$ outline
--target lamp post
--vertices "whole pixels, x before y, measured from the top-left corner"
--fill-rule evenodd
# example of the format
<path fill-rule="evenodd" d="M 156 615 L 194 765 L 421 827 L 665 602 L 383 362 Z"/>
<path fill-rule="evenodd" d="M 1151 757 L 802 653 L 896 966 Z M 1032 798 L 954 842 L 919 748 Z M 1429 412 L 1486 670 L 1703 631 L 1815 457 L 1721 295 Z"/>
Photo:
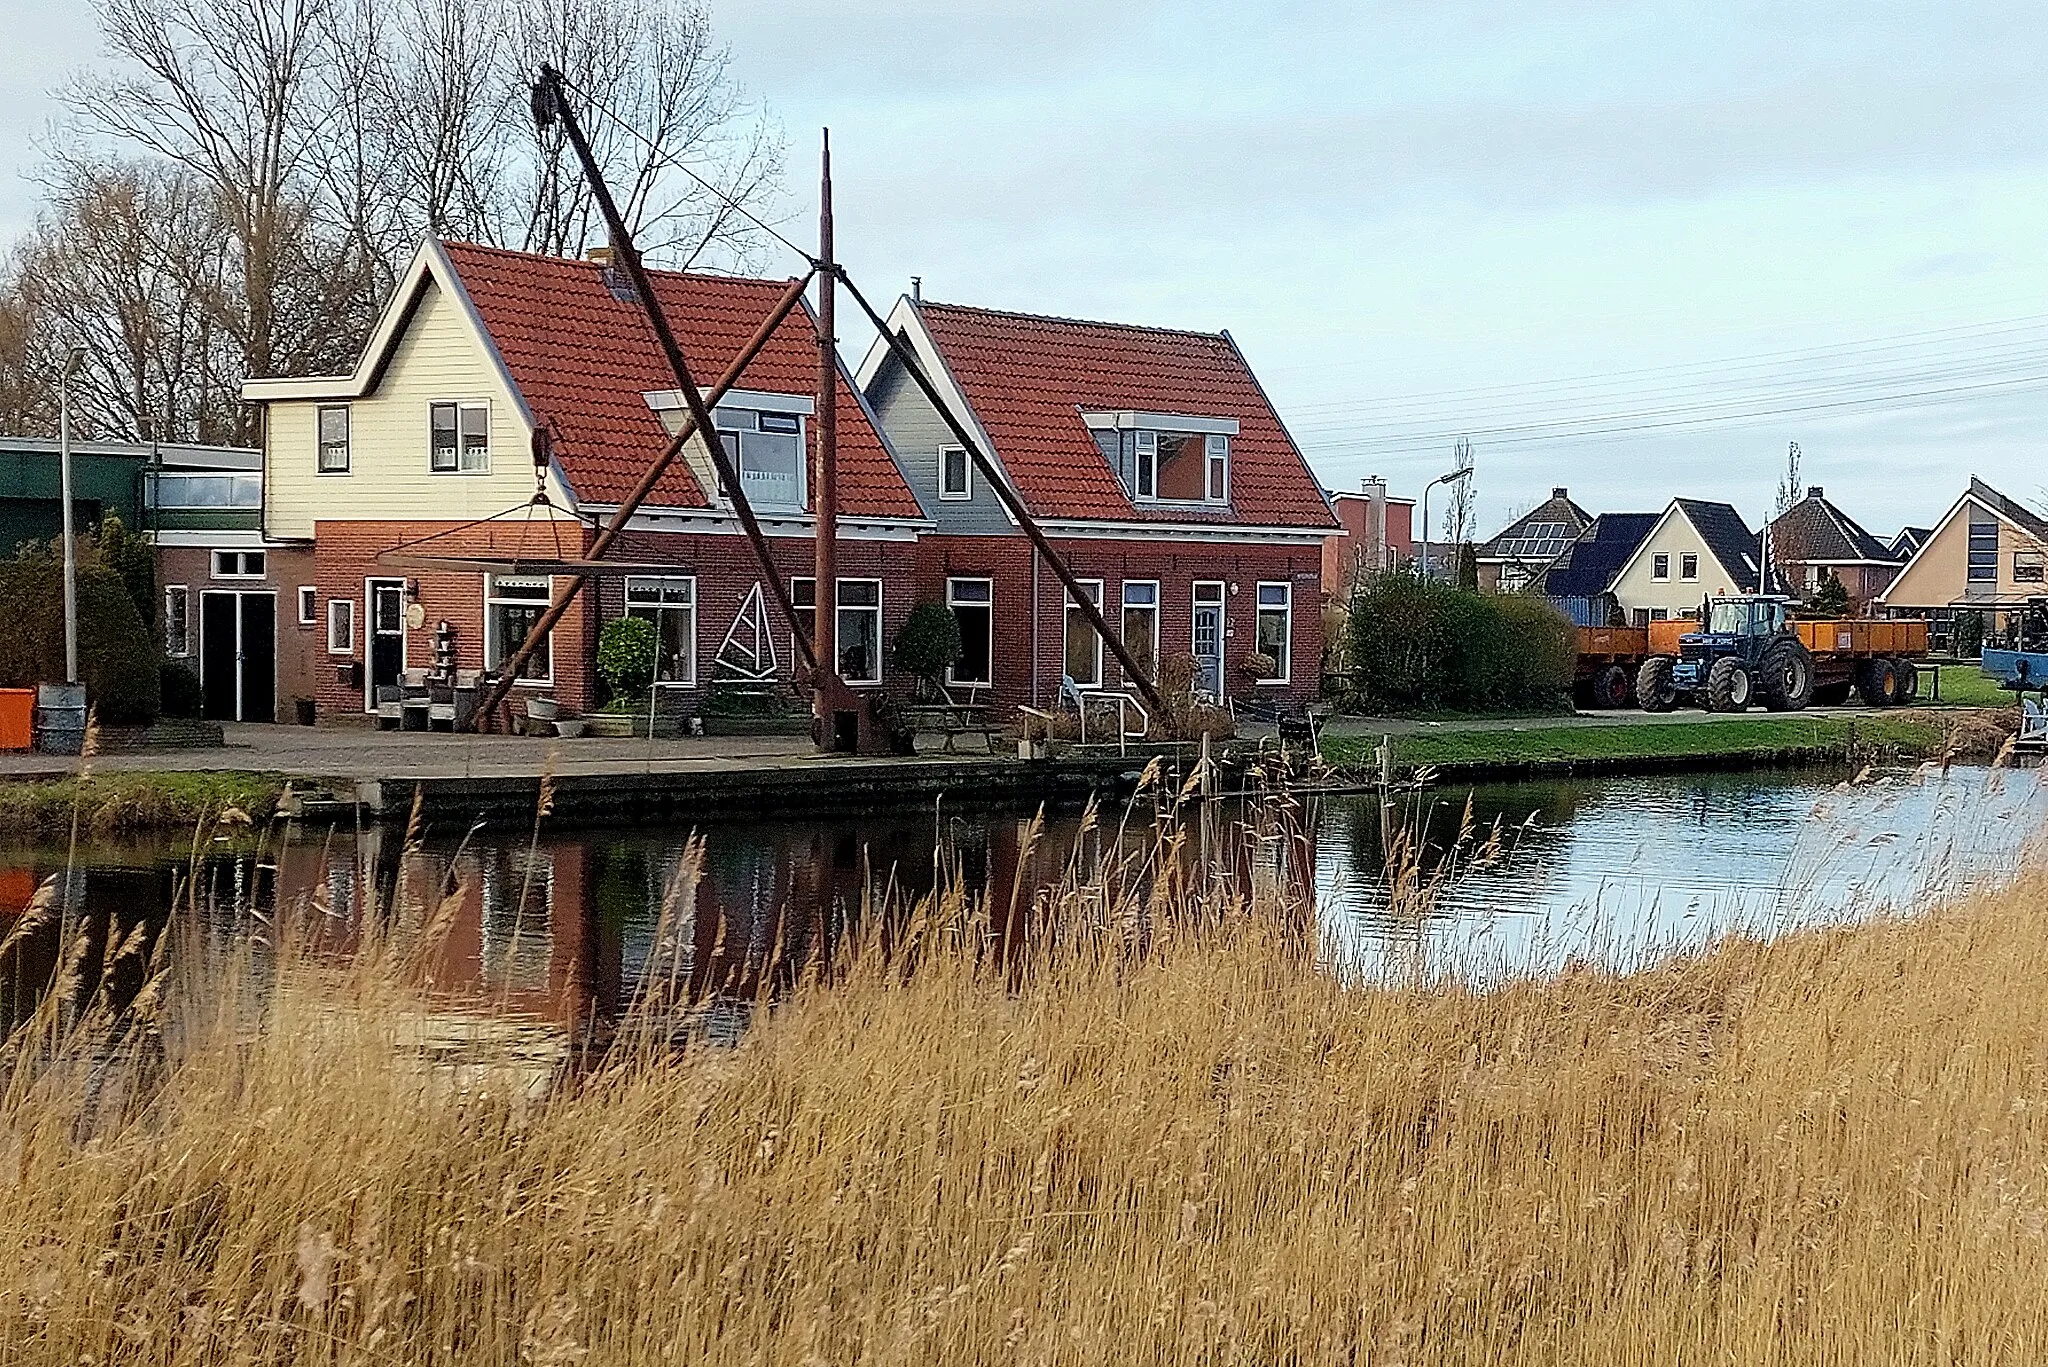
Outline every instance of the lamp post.
<path fill-rule="evenodd" d="M 1438 485 L 1451 483 L 1471 477 L 1473 470 L 1469 467 L 1448 472 L 1425 485 L 1422 497 L 1422 579 L 1427 583 L 1432 577 L 1430 565 L 1429 512 L 1429 492 Z"/>
<path fill-rule="evenodd" d="M 75 538 L 74 534 L 68 391 L 70 382 L 84 359 L 84 348 L 74 345 L 67 350 L 60 378 L 60 423 L 59 446 L 61 498 L 64 626 L 65 630 L 66 684 L 78 683 L 78 660 Z"/>

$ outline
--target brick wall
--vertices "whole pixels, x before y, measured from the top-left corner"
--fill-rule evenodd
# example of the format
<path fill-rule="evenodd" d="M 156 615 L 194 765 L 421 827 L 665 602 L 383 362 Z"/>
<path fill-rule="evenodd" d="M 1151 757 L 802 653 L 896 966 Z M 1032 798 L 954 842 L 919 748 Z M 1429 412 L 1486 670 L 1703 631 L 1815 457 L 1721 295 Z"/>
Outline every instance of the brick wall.
<path fill-rule="evenodd" d="M 315 582 L 315 558 L 311 548 L 264 546 L 266 574 L 258 579 L 215 580 L 212 576 L 213 547 L 157 546 L 155 559 L 158 588 L 157 632 L 162 641 L 162 597 L 169 588 L 182 587 L 187 596 L 187 653 L 181 661 L 197 675 L 201 666 L 201 594 L 210 589 L 275 594 L 276 692 L 276 720 L 291 721 L 296 699 L 316 696 L 318 652 L 323 640 L 315 628 L 301 627 L 298 621 L 298 587 Z M 232 550 L 260 549 L 237 545 Z"/>

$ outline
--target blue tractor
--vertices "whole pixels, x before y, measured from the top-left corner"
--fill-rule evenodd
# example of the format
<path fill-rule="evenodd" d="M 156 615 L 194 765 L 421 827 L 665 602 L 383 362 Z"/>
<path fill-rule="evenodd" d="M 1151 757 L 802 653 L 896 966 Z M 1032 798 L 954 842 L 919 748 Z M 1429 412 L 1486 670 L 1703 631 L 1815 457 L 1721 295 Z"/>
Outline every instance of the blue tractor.
<path fill-rule="evenodd" d="M 1653 655 L 1637 671 L 1637 697 L 1644 711 L 1665 712 L 1684 700 L 1717 712 L 1742 712 L 1758 701 L 1773 711 L 1802 710 L 1813 701 L 1815 672 L 1813 656 L 1787 621 L 1785 600 L 1774 596 L 1753 595 L 1709 599 L 1700 617 L 1704 629 L 1681 636 L 1678 656 Z"/>

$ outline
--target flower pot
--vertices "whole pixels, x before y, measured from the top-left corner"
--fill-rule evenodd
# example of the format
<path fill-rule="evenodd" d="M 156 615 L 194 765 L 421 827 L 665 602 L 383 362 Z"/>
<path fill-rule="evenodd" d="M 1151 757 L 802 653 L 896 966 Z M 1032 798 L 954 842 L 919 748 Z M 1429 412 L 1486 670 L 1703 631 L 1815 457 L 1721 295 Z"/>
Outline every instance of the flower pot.
<path fill-rule="evenodd" d="M 565 718 L 557 720 L 554 724 L 557 735 L 563 738 L 579 738 L 584 735 L 588 726 L 588 720 L 584 718 Z"/>

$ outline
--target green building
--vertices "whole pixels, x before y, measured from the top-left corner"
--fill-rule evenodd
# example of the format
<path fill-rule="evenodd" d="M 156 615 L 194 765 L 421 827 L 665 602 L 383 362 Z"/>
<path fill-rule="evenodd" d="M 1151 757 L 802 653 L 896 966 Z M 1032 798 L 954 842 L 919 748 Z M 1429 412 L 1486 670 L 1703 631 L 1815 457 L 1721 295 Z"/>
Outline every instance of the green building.
<path fill-rule="evenodd" d="M 174 444 L 135 444 L 95 441 L 72 442 L 73 519 L 76 530 L 88 530 L 111 512 L 131 528 L 144 531 L 258 531 L 261 520 L 261 453 L 255 450 Z M 10 556 L 23 541 L 53 539 L 61 531 L 61 480 L 56 439 L 0 436 L 0 557 Z"/>

